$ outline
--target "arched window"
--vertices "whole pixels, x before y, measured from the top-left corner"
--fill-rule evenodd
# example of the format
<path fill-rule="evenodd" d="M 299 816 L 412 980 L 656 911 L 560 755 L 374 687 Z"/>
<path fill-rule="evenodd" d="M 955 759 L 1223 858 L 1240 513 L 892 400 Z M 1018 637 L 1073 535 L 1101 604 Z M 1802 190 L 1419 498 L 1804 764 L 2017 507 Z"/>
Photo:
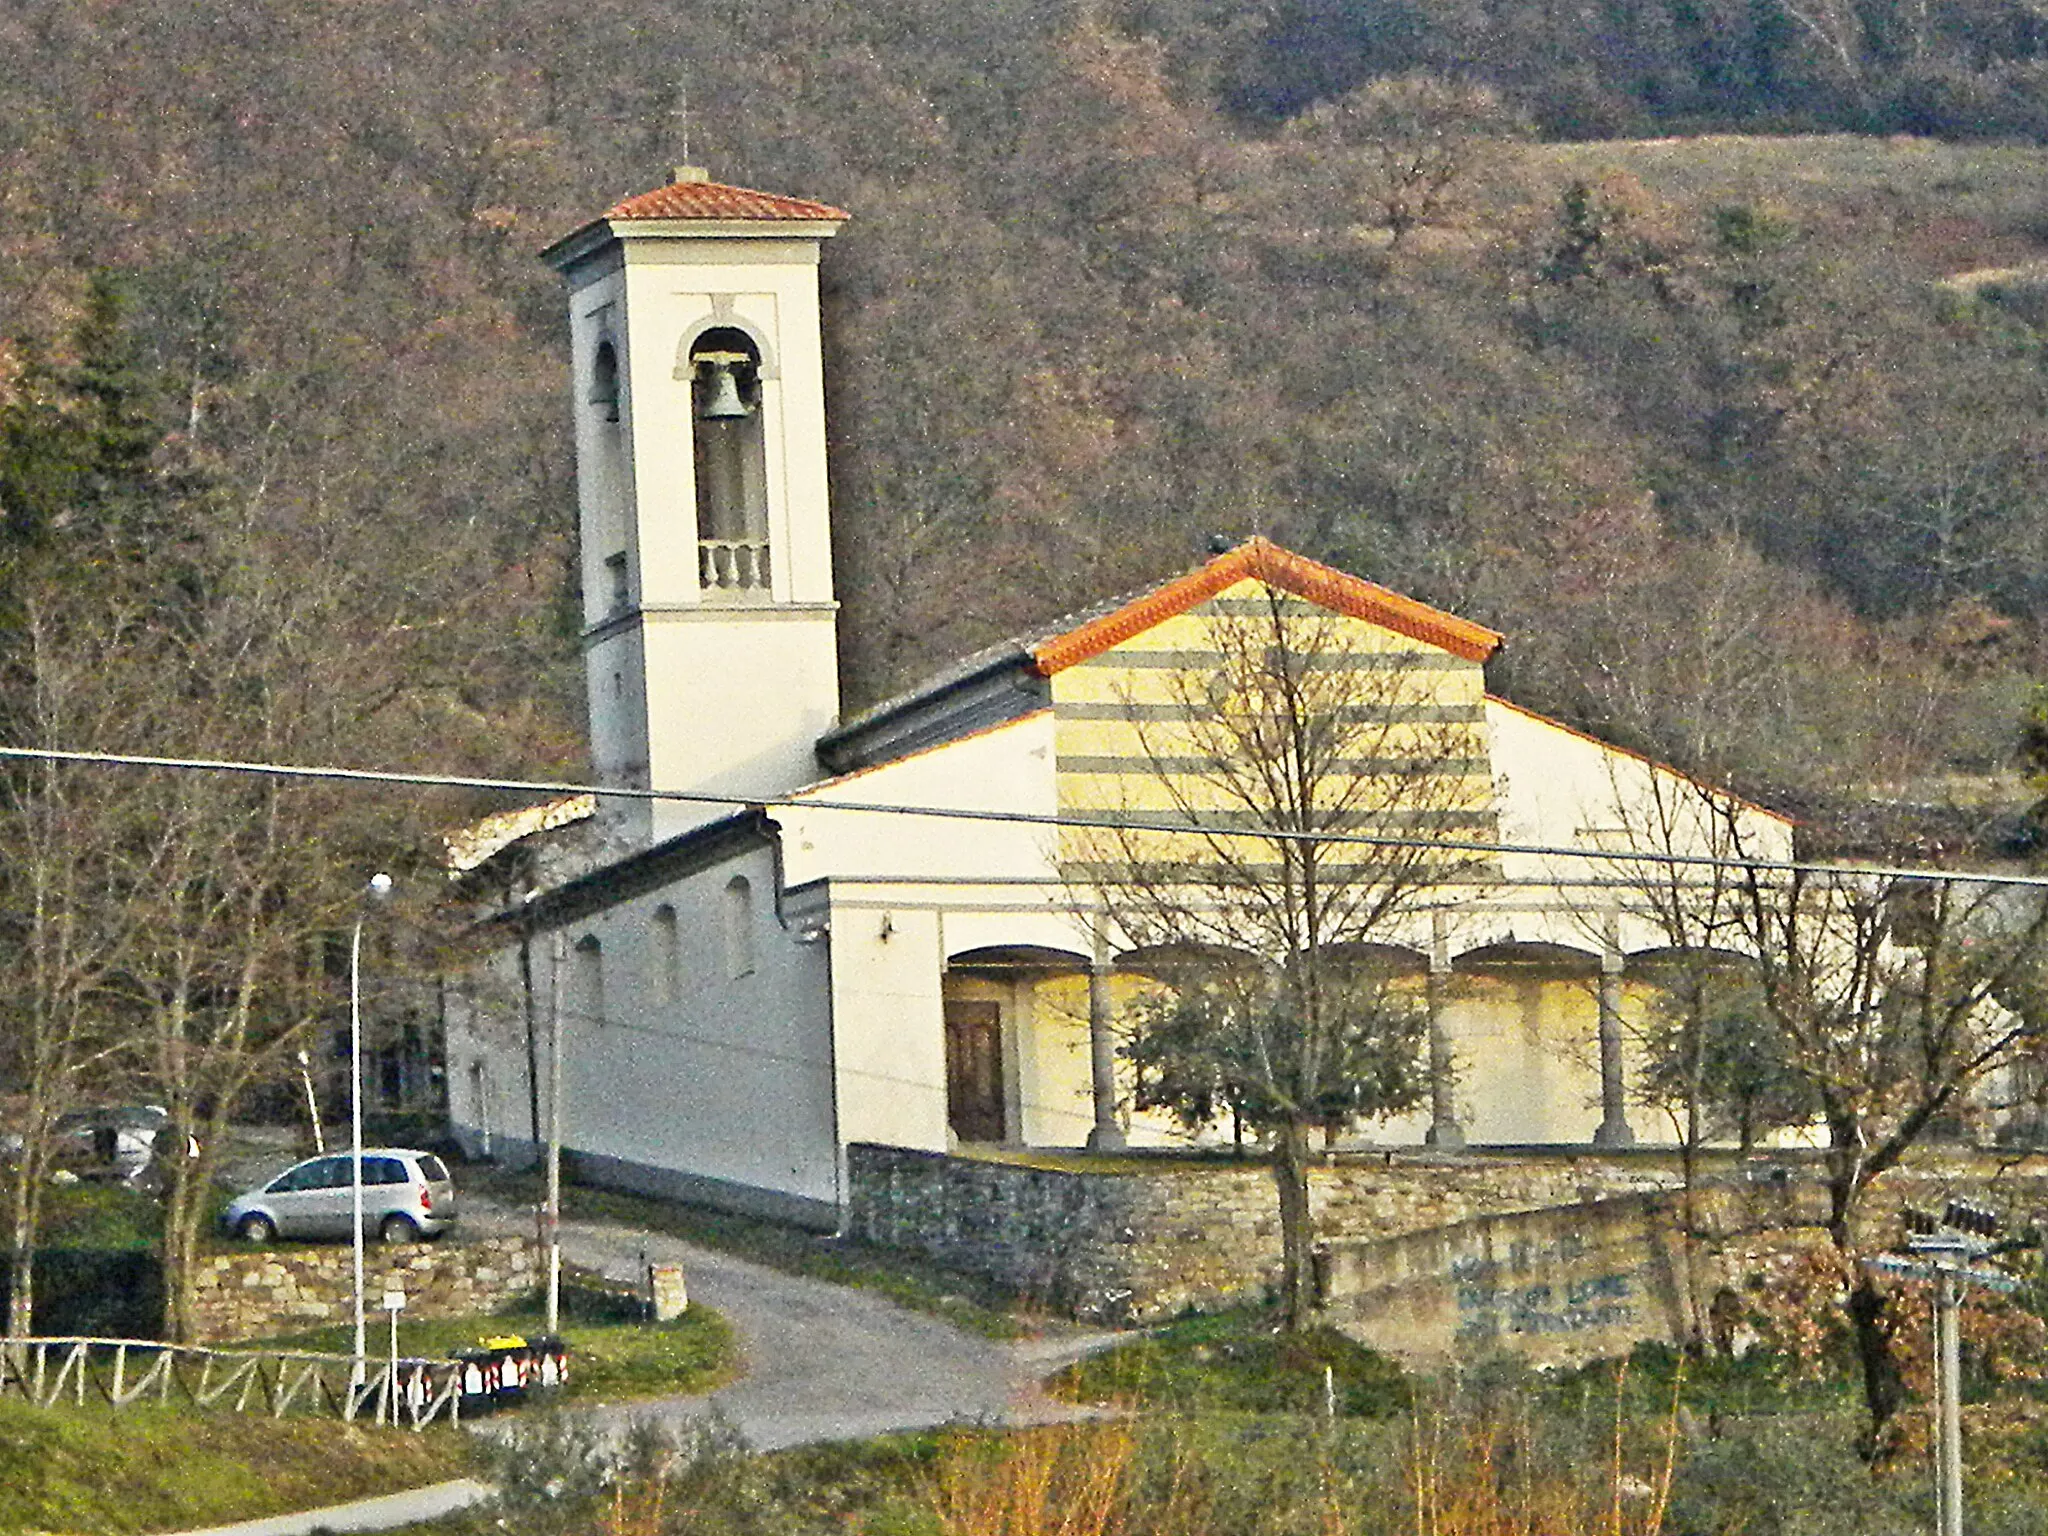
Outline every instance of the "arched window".
<path fill-rule="evenodd" d="M 735 876 L 726 884 L 723 902 L 723 938 L 728 977 L 737 979 L 751 974 L 755 968 L 752 896 L 750 882 L 743 876 Z"/>
<path fill-rule="evenodd" d="M 593 359 L 589 400 L 595 409 L 598 421 L 617 424 L 621 419 L 619 377 L 616 349 L 611 341 L 605 340 L 598 344 Z"/>
<path fill-rule="evenodd" d="M 654 913 L 652 927 L 654 989 L 657 1000 L 665 1008 L 674 1007 L 680 1000 L 682 993 L 682 973 L 680 939 L 676 910 L 671 904 L 661 904 Z"/>
<path fill-rule="evenodd" d="M 621 408 L 621 384 L 617 350 L 610 339 L 600 339 L 593 355 L 588 397 L 595 423 L 588 490 L 592 517 L 587 534 L 604 563 L 609 611 L 616 613 L 629 607 L 631 575 L 627 550 L 625 507 L 626 479 Z"/>
<path fill-rule="evenodd" d="M 725 325 L 705 331 L 689 349 L 701 586 L 708 591 L 766 590 L 770 583 L 765 456 L 761 404 L 759 348 L 743 330 Z"/>

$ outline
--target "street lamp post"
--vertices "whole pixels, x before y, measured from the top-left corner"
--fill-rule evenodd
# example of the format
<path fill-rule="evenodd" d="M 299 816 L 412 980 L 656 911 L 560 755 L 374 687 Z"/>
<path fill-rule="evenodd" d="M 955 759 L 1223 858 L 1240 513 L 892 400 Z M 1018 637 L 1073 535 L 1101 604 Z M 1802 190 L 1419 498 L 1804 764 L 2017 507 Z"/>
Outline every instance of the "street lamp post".
<path fill-rule="evenodd" d="M 390 875 L 380 872 L 370 878 L 352 930 L 350 956 L 351 1149 L 353 1260 L 353 1351 L 352 1384 L 359 1387 L 365 1372 L 366 1334 L 365 1305 L 365 1241 L 363 1227 L 363 1181 L 360 971 L 361 940 L 371 904 L 388 898 L 394 885 Z"/>

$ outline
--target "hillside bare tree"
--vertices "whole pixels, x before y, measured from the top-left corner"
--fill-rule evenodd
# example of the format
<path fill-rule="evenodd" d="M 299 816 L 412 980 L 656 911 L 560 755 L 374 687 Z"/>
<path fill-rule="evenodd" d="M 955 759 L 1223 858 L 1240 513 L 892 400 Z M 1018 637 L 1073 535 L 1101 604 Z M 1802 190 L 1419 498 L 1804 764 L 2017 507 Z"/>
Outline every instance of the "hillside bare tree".
<path fill-rule="evenodd" d="M 1304 114 L 1291 131 L 1294 145 L 1335 181 L 1346 203 L 1387 229 L 1391 246 L 1399 247 L 1416 229 L 1443 221 L 1485 163 L 1521 130 L 1517 118 L 1492 89 L 1419 73 L 1377 78 Z"/>
<path fill-rule="evenodd" d="M 1078 834 L 1067 876 L 1095 900 L 1168 993 L 1132 1011 L 1126 1056 L 1141 1068 L 1140 1099 L 1192 1120 L 1230 1110 L 1261 1135 L 1274 1174 L 1282 1232 L 1281 1302 L 1288 1326 L 1305 1326 L 1313 1306 L 1309 1177 L 1315 1128 L 1400 1111 L 1418 1102 L 1424 1083 L 1422 1006 L 1388 975 L 1385 946 L 1413 941 L 1412 920 L 1492 865 L 1455 846 L 1487 823 L 1490 788 L 1476 708 L 1446 707 L 1440 679 L 1414 652 L 1373 643 L 1382 632 L 1268 586 L 1252 597 L 1221 599 L 1202 621 L 1206 652 L 1151 675 L 1156 685 L 1123 700 L 1127 742 L 1140 764 L 1120 811 L 1173 824 L 1174 831 L 1110 825 Z"/>
<path fill-rule="evenodd" d="M 0 994 L 0 1079 L 11 1088 L 17 1152 L 5 1165 L 9 1254 L 7 1334 L 21 1337 L 33 1331 L 34 1263 L 60 1117 L 129 1065 L 109 994 L 132 935 L 133 905 L 118 899 L 114 871 L 123 830 L 104 813 L 99 770 L 50 762 L 10 764 L 0 778 L 0 929 L 0 971 L 10 983 Z M 10 662 L 8 730 L 15 744 L 64 742 L 74 748 L 104 747 L 120 724 L 149 702 L 95 670 L 60 615 L 33 596 L 17 604 L 16 644 Z"/>
<path fill-rule="evenodd" d="M 11 1193 L 17 1270 L 29 1265 L 52 1120 L 78 1092 L 144 1094 L 164 1105 L 162 1259 L 172 1336 L 190 1336 L 193 1265 L 232 1118 L 313 1030 L 338 1018 L 344 998 L 322 952 L 352 921 L 363 878 L 412 843 L 412 800 L 364 795 L 305 778 L 29 762 L 8 764 L 0 801 L 0 954 L 5 1064 L 24 1085 L 30 1132 Z M 9 745 L 154 756 L 236 758 L 274 763 L 394 763 L 423 736 L 451 742 L 464 712 L 450 707 L 441 679 L 460 669 L 436 627 L 414 623 L 396 586 L 298 580 L 342 539 L 332 520 L 273 516 L 261 498 L 229 497 L 211 473 L 150 430 L 148 378 L 125 365 L 117 309 L 91 309 L 75 360 L 0 405 L 0 711 Z"/>
<path fill-rule="evenodd" d="M 1887 1293 L 1856 1261 L 1868 1240 L 1865 1213 L 1871 1188 L 1947 1122 L 1965 1116 L 1986 1079 L 2039 1049 L 2048 1020 L 2042 968 L 2048 963 L 2048 895 L 1975 880 L 1960 872 L 1882 873 L 1785 863 L 1762 847 L 1741 801 L 1701 786 L 1679 786 L 1674 814 L 1700 837 L 1691 847 L 1729 859 L 1724 869 L 1649 864 L 1628 877 L 1628 897 L 1666 925 L 1678 951 L 1677 998 L 1682 1014 L 1673 1069 L 1692 1116 L 1715 1107 L 1717 1070 L 1743 1071 L 1742 1061 L 1716 1064 L 1717 1010 L 1733 1001 L 1740 1014 L 1739 1056 L 1767 1075 L 1755 1112 L 1810 1116 L 1822 1133 L 1827 1198 L 1826 1235 L 1845 1267 L 1847 1302 L 1876 1448 L 1904 1393 L 1887 1326 Z M 1717 973 L 1736 999 L 1695 986 Z M 1709 1128 L 1695 1119 L 1692 1137 Z"/>

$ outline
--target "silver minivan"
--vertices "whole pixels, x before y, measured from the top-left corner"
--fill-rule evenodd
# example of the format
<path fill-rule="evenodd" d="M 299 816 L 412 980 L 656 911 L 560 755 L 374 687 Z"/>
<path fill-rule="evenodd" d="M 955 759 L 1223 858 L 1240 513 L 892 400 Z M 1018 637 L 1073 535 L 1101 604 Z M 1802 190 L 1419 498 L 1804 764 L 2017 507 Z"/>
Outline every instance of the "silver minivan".
<path fill-rule="evenodd" d="M 339 1153 L 307 1159 L 230 1202 L 222 1216 L 227 1230 L 246 1241 L 259 1244 L 275 1237 L 349 1238 L 354 1200 L 351 1175 L 352 1153 Z M 363 1231 L 389 1244 L 437 1235 L 453 1223 L 456 1213 L 455 1190 L 444 1162 L 432 1153 L 413 1149 L 380 1147 L 363 1149 Z"/>

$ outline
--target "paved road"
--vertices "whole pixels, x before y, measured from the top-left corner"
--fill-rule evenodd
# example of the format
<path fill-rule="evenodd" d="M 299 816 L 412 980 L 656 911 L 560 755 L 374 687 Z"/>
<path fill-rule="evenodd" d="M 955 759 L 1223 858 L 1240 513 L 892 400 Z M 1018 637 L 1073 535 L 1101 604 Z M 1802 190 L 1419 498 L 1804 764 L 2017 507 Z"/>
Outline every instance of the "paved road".
<path fill-rule="evenodd" d="M 868 1436 L 953 1422 L 1036 1423 L 1074 1418 L 1080 1411 L 1045 1397 L 1037 1383 L 1054 1369 L 1114 1340 L 1111 1334 L 1065 1330 L 1037 1339 L 1004 1344 L 968 1335 L 937 1319 L 908 1311 L 869 1292 L 788 1275 L 667 1236 L 604 1224 L 564 1221 L 561 1240 L 568 1261 L 626 1282 L 636 1279 L 642 1259 L 683 1265 L 691 1299 L 719 1311 L 733 1324 L 745 1351 L 745 1376 L 709 1397 L 591 1408 L 597 1418 L 615 1423 L 634 1417 L 689 1417 L 715 1406 L 756 1448 L 766 1450 L 823 1440 Z M 463 1221 L 472 1230 L 532 1230 L 528 1214 L 484 1207 L 465 1196 Z"/>
<path fill-rule="evenodd" d="M 691 1300 L 717 1310 L 732 1323 L 744 1349 L 744 1376 L 710 1396 L 589 1405 L 579 1410 L 610 1426 L 650 1417 L 681 1423 L 716 1408 L 759 1450 L 961 1423 L 1028 1424 L 1083 1418 L 1090 1411 L 1049 1400 L 1038 1385 L 1053 1369 L 1115 1341 L 1116 1335 L 1065 1328 L 1036 1339 L 1005 1343 L 981 1339 L 863 1291 L 788 1275 L 666 1236 L 606 1224 L 564 1221 L 561 1241 L 568 1261 L 623 1281 L 635 1280 L 643 1260 L 684 1265 Z M 464 1506 L 489 1493 L 481 1484 L 462 1480 L 357 1503 L 254 1521 L 185 1536 L 305 1536 L 316 1531 L 374 1531 L 432 1518 Z M 464 1196 L 463 1223 L 471 1231 L 531 1231 L 533 1217 Z"/>

